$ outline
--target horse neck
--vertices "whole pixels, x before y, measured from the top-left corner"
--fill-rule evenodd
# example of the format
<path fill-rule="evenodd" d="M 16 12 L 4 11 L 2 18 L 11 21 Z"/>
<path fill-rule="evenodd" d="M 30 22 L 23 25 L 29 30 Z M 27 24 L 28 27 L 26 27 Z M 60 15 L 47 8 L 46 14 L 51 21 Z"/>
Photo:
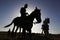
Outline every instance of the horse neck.
<path fill-rule="evenodd" d="M 34 13 L 31 13 L 28 18 L 33 21 L 35 17 L 36 16 L 32 14 Z"/>

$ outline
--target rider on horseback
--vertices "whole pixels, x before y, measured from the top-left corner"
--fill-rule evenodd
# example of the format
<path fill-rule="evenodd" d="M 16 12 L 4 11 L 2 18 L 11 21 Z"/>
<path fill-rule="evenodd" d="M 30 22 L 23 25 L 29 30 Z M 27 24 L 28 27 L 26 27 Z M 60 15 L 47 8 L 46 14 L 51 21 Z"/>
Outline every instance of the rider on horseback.
<path fill-rule="evenodd" d="M 24 17 L 22 18 L 27 17 L 25 16 L 29 13 L 26 13 L 26 9 L 28 6 L 28 4 L 25 4 L 24 7 L 22 7 L 20 11 L 21 15 L 21 17 Z"/>

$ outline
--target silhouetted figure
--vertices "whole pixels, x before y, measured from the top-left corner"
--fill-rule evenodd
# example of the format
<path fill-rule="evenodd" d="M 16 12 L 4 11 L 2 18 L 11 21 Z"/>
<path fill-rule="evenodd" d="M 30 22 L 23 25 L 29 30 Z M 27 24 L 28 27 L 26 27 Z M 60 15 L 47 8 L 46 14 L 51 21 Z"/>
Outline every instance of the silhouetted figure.
<path fill-rule="evenodd" d="M 50 19 L 48 18 L 46 18 L 43 22 L 42 26 L 42 30 L 43 30 L 45 35 L 49 34 L 49 25 L 48 24 L 50 23 Z"/>
<path fill-rule="evenodd" d="M 50 23 L 50 19 L 48 18 L 46 18 L 43 22 L 42 27 L 42 31 L 43 31 L 45 35 L 45 39 L 48 40 L 49 34 L 49 25 L 48 24 Z"/>
<path fill-rule="evenodd" d="M 23 20 L 26 18 L 26 17 L 28 13 L 26 13 L 26 9 L 28 6 L 28 4 L 25 4 L 24 7 L 22 7 L 20 11 L 22 21 Z M 12 34 L 14 32 L 15 26 L 14 26 L 12 30 Z M 15 31 L 15 33 L 16 33 L 19 27 L 17 27 Z M 19 31 L 21 31 L 21 27 L 20 30 Z M 20 33 L 21 32 L 19 32 L 19 33 Z"/>
<path fill-rule="evenodd" d="M 35 17 L 37 21 L 37 22 L 34 23 L 41 23 L 41 14 L 40 9 L 36 8 L 29 16 L 25 16 L 27 17 L 23 20 L 22 21 L 22 17 L 18 17 L 14 18 L 12 22 L 10 22 L 12 23 L 4 27 L 8 27 L 14 23 L 14 28 L 16 25 L 18 30 L 19 26 L 21 28 L 23 28 L 22 34 L 24 34 L 25 34 L 26 30 L 30 33 L 29 34 L 30 40 L 31 40 L 31 29 L 33 26 L 33 21 Z M 23 36 L 24 36 L 25 35 L 23 35 Z"/>
<path fill-rule="evenodd" d="M 28 6 L 28 4 L 25 4 L 24 7 L 22 7 L 20 11 L 21 15 L 21 17 L 24 17 L 22 18 L 27 17 L 25 16 L 29 13 L 26 13 L 26 9 Z"/>
<path fill-rule="evenodd" d="M 21 8 L 20 12 L 22 20 L 24 21 L 26 17 L 28 14 L 27 12 L 26 14 L 26 9 L 28 6 L 28 4 L 25 4 L 24 7 Z M 16 31 L 17 33 L 18 28 L 17 26 Z M 15 28 L 14 26 L 13 30 L 13 32 Z M 21 27 L 20 30 L 21 32 Z"/>

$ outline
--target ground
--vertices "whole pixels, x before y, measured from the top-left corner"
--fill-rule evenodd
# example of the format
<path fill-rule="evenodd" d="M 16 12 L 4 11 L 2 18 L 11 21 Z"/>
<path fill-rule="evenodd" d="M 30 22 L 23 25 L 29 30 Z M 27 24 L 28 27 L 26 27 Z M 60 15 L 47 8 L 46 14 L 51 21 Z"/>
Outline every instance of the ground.
<path fill-rule="evenodd" d="M 32 35 L 32 40 L 45 40 L 44 35 L 45 34 L 35 33 L 30 34 Z M 8 32 L 0 32 L 0 40 L 11 40 L 12 36 L 9 35 Z M 50 40 L 60 40 L 60 34 L 48 34 L 50 35 L 49 39 L 50 37 Z M 15 37 L 15 35 L 13 40 L 16 40 L 14 39 L 19 40 L 21 39 L 21 34 L 20 32 L 20 36 L 19 33 L 16 34 L 17 37 Z M 26 36 L 24 40 L 29 40 L 29 38 L 28 33 L 24 36 Z M 19 37 L 17 36 L 19 35 Z"/>

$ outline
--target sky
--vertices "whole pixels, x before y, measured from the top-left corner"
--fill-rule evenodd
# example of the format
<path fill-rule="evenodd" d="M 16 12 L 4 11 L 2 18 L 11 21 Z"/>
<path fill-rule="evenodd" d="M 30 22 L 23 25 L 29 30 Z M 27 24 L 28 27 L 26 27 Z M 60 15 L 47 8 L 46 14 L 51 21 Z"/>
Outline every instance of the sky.
<path fill-rule="evenodd" d="M 41 14 L 42 22 L 38 24 L 33 24 L 32 32 L 35 33 L 41 33 L 42 32 L 42 28 L 41 30 L 43 20 L 48 17 L 49 18 L 50 18 L 49 31 L 49 33 L 56 34 L 60 34 L 60 17 L 59 19 L 60 15 L 60 0 L 0 0 L 0 31 L 8 31 L 10 28 L 12 31 L 13 25 L 13 23 L 10 27 L 6 28 L 3 27 L 11 23 L 14 18 L 17 17 L 21 16 L 20 11 L 21 7 L 25 6 L 23 5 L 27 3 L 28 5 L 28 9 L 27 7 L 26 12 L 28 12 L 30 14 L 35 8 L 37 5 L 37 8 L 41 9 Z"/>

